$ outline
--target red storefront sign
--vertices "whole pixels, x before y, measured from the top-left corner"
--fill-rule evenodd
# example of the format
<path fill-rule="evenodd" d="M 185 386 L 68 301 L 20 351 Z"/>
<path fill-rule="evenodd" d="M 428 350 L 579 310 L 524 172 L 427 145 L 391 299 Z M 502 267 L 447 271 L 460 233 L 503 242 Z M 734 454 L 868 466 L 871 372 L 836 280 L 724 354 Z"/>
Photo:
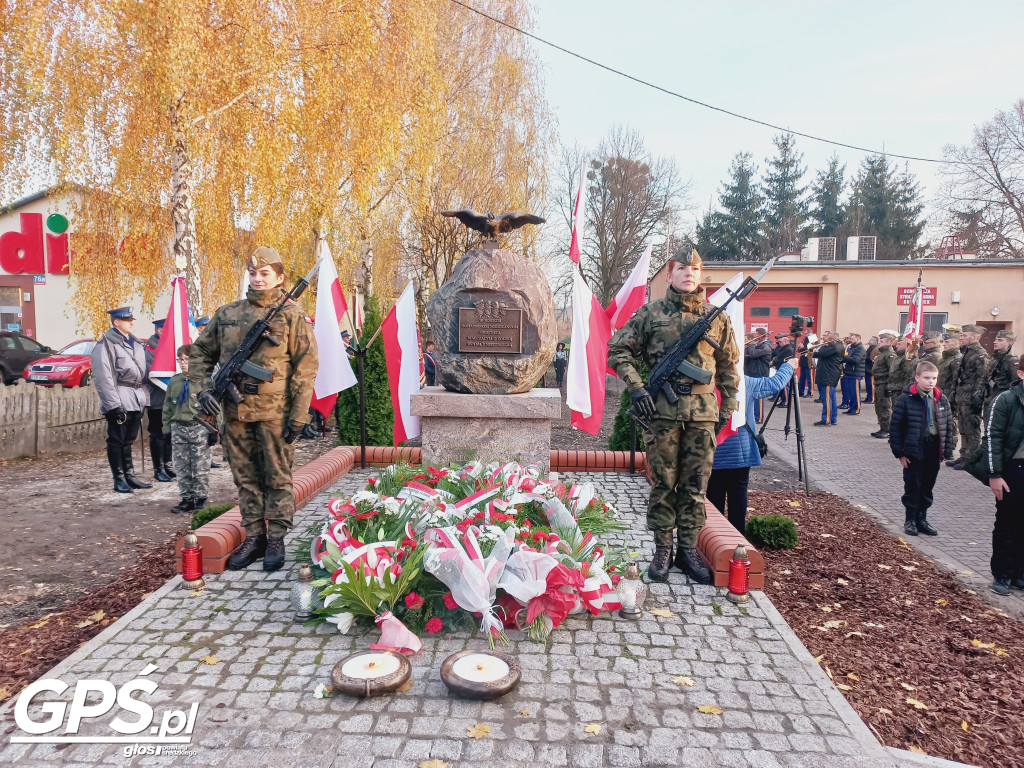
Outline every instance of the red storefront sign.
<path fill-rule="evenodd" d="M 908 287 L 897 287 L 897 305 L 904 306 L 910 306 L 912 302 L 914 294 L 916 290 L 916 286 Z M 923 287 L 924 306 L 936 306 L 937 289 L 933 287 Z"/>

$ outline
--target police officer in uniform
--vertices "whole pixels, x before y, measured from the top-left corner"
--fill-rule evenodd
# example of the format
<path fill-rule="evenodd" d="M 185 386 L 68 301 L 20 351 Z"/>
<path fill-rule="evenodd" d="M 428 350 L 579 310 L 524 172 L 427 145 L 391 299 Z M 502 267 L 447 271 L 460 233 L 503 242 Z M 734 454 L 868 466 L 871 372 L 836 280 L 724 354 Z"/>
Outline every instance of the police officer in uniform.
<path fill-rule="evenodd" d="M 892 363 L 896 356 L 892 346 L 898 333 L 890 330 L 881 330 L 878 336 L 879 342 L 872 368 L 875 412 L 879 426 L 878 431 L 871 433 L 874 438 L 887 439 L 889 435 L 889 430 L 892 407 L 892 399 L 888 393 L 889 383 L 889 373 Z"/>
<path fill-rule="evenodd" d="M 284 563 L 284 536 L 292 525 L 295 506 L 292 484 L 293 442 L 309 420 L 308 414 L 317 368 L 317 351 L 309 316 L 290 303 L 271 322 L 270 333 L 281 343 L 262 342 L 249 360 L 272 371 L 272 381 L 265 382 L 245 376 L 239 388 L 245 399 L 240 405 L 228 400 L 223 404 L 224 422 L 221 441 L 239 493 L 239 501 L 246 537 L 239 549 L 228 558 L 227 568 L 239 571 L 262 557 L 264 571 L 278 570 Z M 286 278 L 282 259 L 275 249 L 265 246 L 257 248 L 248 262 L 250 285 L 246 298 L 220 307 L 191 349 L 188 380 L 198 394 L 199 407 L 210 416 L 221 414 L 222 406 L 212 393 L 212 374 L 216 363 L 225 364 L 253 324 L 263 318 L 270 307 L 281 302 Z"/>
<path fill-rule="evenodd" d="M 740 373 L 737 368 L 739 354 L 730 321 L 723 312 L 713 321 L 709 336 L 720 348 L 702 341 L 688 357 L 688 361 L 709 371 L 713 380 L 705 385 L 682 376 L 671 385 L 678 401 L 670 403 L 664 391 L 648 392 L 638 371 L 642 361 L 652 369 L 699 317 L 711 311 L 701 284 L 702 259 L 696 250 L 688 246 L 673 254 L 668 275 L 670 285 L 665 298 L 643 306 L 610 340 L 608 363 L 628 388 L 635 412 L 650 423 L 645 435 L 648 462 L 653 478 L 647 517 L 648 528 L 654 532 L 655 552 L 647 573 L 655 581 L 666 581 L 672 560 L 674 528 L 677 536 L 676 565 L 698 583 L 710 584 L 711 574 L 696 550 L 697 536 L 705 521 L 704 493 L 712 468 L 717 435 L 736 408 Z M 721 408 L 716 401 L 715 387 L 721 392 Z"/>
<path fill-rule="evenodd" d="M 961 439 L 960 457 L 955 462 L 947 462 L 953 469 L 963 469 L 965 461 L 977 450 L 981 443 L 982 425 L 982 414 L 988 377 L 988 366 L 989 356 L 979 341 L 985 330 L 983 326 L 971 324 L 962 326 L 962 356 L 956 386 L 956 401 L 955 405 Z"/>
<path fill-rule="evenodd" d="M 132 445 L 139 432 L 143 410 L 150 404 L 146 377 L 147 367 L 142 341 L 133 336 L 134 317 L 130 306 L 107 310 L 111 317 L 111 326 L 94 347 L 91 355 L 92 371 L 96 389 L 100 398 L 101 412 L 107 422 L 107 454 L 114 481 L 114 491 L 121 493 L 131 493 L 135 489 L 152 488 L 151 484 L 141 481 L 134 473 L 131 451 Z"/>
<path fill-rule="evenodd" d="M 993 342 L 993 356 L 989 365 L 984 408 L 984 417 L 986 421 L 991 409 L 992 402 L 999 393 L 1007 390 L 1017 382 L 1017 369 L 1018 357 L 1012 353 L 1011 349 L 1016 335 L 1010 330 L 999 330 Z"/>
<path fill-rule="evenodd" d="M 154 333 L 145 343 L 145 356 L 147 367 L 147 380 L 150 402 L 147 411 L 147 427 L 149 435 L 151 457 L 154 469 L 154 477 L 159 482 L 171 482 L 176 475 L 170 465 L 172 449 L 170 437 L 163 432 L 163 408 L 165 397 L 165 390 L 149 378 L 165 319 L 153 320 Z"/>

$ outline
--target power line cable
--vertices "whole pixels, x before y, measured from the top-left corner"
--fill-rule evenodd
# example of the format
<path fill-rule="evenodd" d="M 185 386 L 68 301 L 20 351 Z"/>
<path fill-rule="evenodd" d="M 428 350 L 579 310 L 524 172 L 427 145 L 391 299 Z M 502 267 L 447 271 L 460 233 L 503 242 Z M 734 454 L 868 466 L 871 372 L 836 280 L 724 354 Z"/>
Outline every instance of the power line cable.
<path fill-rule="evenodd" d="M 738 119 L 826 144 L 872 154 L 913 161 L 932 163 L 967 164 L 957 161 L 899 154 L 853 145 L 798 131 L 745 115 L 692 98 L 597 61 L 538 36 L 528 31 L 490 15 L 459 0 L 450 0 L 455 4 L 478 15 L 554 49 L 599 68 L 670 96 Z"/>

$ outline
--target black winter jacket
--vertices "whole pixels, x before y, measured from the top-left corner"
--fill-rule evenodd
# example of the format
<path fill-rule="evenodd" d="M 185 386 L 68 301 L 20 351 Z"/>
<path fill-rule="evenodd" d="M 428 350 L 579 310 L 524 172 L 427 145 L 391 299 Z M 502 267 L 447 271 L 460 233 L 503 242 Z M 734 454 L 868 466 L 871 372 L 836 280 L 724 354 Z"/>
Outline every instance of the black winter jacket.
<path fill-rule="evenodd" d="M 777 370 L 784 363 L 789 359 L 795 356 L 795 345 L 791 339 L 775 350 L 773 356 L 771 365 Z"/>
<path fill-rule="evenodd" d="M 758 377 L 765 377 L 769 376 L 771 361 L 773 350 L 770 342 L 765 341 L 755 345 L 753 344 L 748 344 L 745 349 L 744 356 L 744 374 L 749 376 Z"/>
<path fill-rule="evenodd" d="M 865 377 L 865 366 L 866 352 L 862 343 L 859 342 L 853 345 L 845 352 L 844 367 L 844 376 Z"/>
<path fill-rule="evenodd" d="M 816 367 L 815 384 L 819 386 L 828 386 L 833 387 L 837 386 L 840 380 L 845 348 L 841 341 L 832 341 L 818 348 L 813 354 L 817 361 Z"/>
<path fill-rule="evenodd" d="M 992 404 L 986 426 L 986 436 L 981 444 L 987 455 L 987 466 L 990 476 L 997 478 L 1002 476 L 1005 464 L 1011 460 L 1018 447 L 1024 442 L 1024 384 L 1019 379 L 1013 386 L 998 395 Z"/>
<path fill-rule="evenodd" d="M 866 349 L 864 366 L 865 376 L 870 376 L 872 373 L 873 361 L 872 354 L 877 347 L 877 345 L 871 345 Z"/>
<path fill-rule="evenodd" d="M 922 460 L 924 438 L 927 433 L 927 424 L 924 404 L 926 400 L 918 393 L 916 382 L 905 388 L 897 400 L 893 409 L 889 431 L 889 441 L 891 450 L 896 458 L 906 457 L 913 460 Z M 941 458 L 950 459 L 953 453 L 952 412 L 948 400 L 936 386 L 934 390 L 937 407 L 937 424 L 939 443 L 941 447 Z"/>

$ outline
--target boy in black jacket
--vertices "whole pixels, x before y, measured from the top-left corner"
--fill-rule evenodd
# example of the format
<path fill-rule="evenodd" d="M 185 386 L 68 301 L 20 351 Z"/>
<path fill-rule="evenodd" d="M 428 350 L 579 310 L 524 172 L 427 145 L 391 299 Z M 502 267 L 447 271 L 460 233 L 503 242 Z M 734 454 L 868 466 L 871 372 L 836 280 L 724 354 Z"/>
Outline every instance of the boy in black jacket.
<path fill-rule="evenodd" d="M 950 406 L 946 398 L 937 387 L 938 369 L 932 362 L 921 361 L 916 368 L 915 382 L 904 389 L 895 404 L 890 424 L 889 443 L 894 456 L 902 463 L 905 490 L 902 499 L 906 511 L 905 532 L 909 535 L 924 534 L 934 536 L 938 533 L 927 521 L 927 511 L 933 500 L 932 493 L 942 459 L 951 457 L 953 450 L 952 418 Z"/>

